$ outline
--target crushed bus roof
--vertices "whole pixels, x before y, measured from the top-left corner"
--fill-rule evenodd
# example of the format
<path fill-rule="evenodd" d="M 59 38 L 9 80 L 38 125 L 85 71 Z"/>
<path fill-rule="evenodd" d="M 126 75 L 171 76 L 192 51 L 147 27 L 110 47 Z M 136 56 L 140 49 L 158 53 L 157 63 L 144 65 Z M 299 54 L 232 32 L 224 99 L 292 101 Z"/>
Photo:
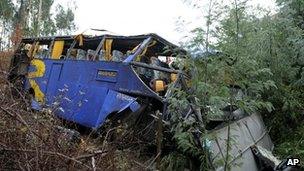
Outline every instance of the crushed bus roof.
<path fill-rule="evenodd" d="M 113 48 L 116 49 L 120 49 L 124 51 L 126 51 L 132 49 L 149 37 L 153 37 L 151 38 L 156 41 L 156 44 L 150 50 L 159 52 L 159 55 L 169 56 L 172 51 L 178 52 L 183 54 L 187 54 L 185 50 L 172 43 L 168 41 L 156 34 L 152 33 L 148 34 L 138 35 L 129 36 L 113 35 L 107 34 L 95 36 L 83 35 L 83 41 L 85 45 L 89 47 L 98 44 L 103 38 L 112 39 L 113 39 Z M 66 46 L 69 46 L 77 35 L 71 35 L 67 36 L 62 36 L 44 37 L 40 37 L 26 38 L 22 39 L 23 44 L 24 43 L 32 43 L 38 40 L 40 44 L 47 44 L 51 42 L 53 40 L 63 40 L 67 42 L 70 42 L 70 44 L 66 44 Z M 166 47 L 167 48 L 171 50 L 171 52 L 165 51 Z"/>

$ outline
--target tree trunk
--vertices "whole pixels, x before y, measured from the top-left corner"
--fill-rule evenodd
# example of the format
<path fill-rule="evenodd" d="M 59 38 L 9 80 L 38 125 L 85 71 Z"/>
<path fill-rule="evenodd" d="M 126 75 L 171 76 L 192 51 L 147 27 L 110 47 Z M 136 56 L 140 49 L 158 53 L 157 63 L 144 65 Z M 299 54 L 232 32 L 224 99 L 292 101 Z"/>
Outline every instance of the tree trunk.
<path fill-rule="evenodd" d="M 37 25 L 38 27 L 37 32 L 37 36 L 41 35 L 40 34 L 40 28 L 42 13 L 42 0 L 39 0 L 39 5 L 38 18 Z"/>
<path fill-rule="evenodd" d="M 22 38 L 24 28 L 27 26 L 27 20 L 29 12 L 29 10 L 28 8 L 30 4 L 30 0 L 20 0 L 20 6 L 17 12 L 13 30 L 14 30 L 12 34 L 11 40 L 13 44 L 15 50 L 15 46 L 16 48 L 20 42 Z"/>

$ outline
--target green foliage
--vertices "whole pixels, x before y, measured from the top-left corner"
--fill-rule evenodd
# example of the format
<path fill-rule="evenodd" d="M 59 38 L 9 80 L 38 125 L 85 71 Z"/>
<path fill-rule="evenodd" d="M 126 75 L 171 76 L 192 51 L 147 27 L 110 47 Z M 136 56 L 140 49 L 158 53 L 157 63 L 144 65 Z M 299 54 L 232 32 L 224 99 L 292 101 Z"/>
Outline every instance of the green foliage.
<path fill-rule="evenodd" d="M 13 5 L 12 1 L 8 0 L 1 0 L 0 5 L 0 20 L 2 20 L 4 22 L 11 21 L 13 17 L 14 3 Z"/>
<path fill-rule="evenodd" d="M 11 42 L 10 38 L 13 34 L 20 35 L 20 28 L 22 28 L 22 36 L 27 37 L 48 36 L 52 36 L 56 34 L 69 34 L 76 29 L 74 13 L 75 5 L 70 5 L 66 6 L 58 5 L 57 10 L 54 12 L 52 9 L 54 5 L 54 0 L 20 0 L 16 1 L 10 0 L 1 0 L 0 5 L 0 31 L 1 29 L 0 38 L 0 50 L 5 47 L 9 46 Z"/>
<path fill-rule="evenodd" d="M 173 170 L 182 171 L 186 169 L 185 166 L 187 166 L 187 158 L 182 154 L 177 152 L 173 152 L 168 155 L 163 157 L 162 160 L 162 166 L 163 170 Z"/>
<path fill-rule="evenodd" d="M 303 49 L 303 26 L 302 13 L 304 5 L 303 1 L 293 0 L 289 0 L 285 1 L 278 1 L 280 9 L 275 16 L 266 16 L 259 21 L 256 26 L 260 30 L 257 33 L 258 36 L 253 43 L 260 44 L 259 50 L 252 55 L 259 57 L 259 66 L 269 66 L 273 74 L 272 79 L 276 85 L 277 89 L 263 93 L 263 98 L 266 99 L 272 103 L 275 109 L 270 113 L 264 112 L 264 118 L 268 126 L 271 126 L 271 136 L 278 147 L 275 151 L 280 155 L 286 157 L 289 155 L 296 155 L 302 159 L 304 156 L 300 149 L 302 138 L 300 135 L 303 135 L 304 131 L 302 124 L 304 112 L 304 107 L 303 103 L 304 99 L 303 84 L 303 59 L 304 52 Z"/>
<path fill-rule="evenodd" d="M 63 7 L 64 6 L 58 5 L 56 10 L 57 12 L 56 17 L 55 15 L 56 26 L 60 33 L 68 34 L 70 30 L 74 30 L 76 26 L 75 27 L 74 20 L 74 14 L 72 10 L 73 9 L 68 8 L 66 11 Z"/>
<path fill-rule="evenodd" d="M 271 115 L 276 114 L 276 117 L 282 117 L 281 112 L 288 113 L 283 116 L 292 118 L 296 115 L 299 117 L 303 108 L 302 102 L 303 100 L 303 93 L 301 90 L 302 84 L 303 38 L 302 40 L 303 31 L 298 26 L 297 19 L 292 19 L 297 12 L 295 12 L 285 5 L 289 4 L 294 7 L 294 3 L 284 3 L 279 13 L 274 16 L 265 15 L 264 17 L 258 18 L 253 14 L 249 14 L 245 3 L 240 2 L 237 9 L 233 6 L 225 6 L 226 14 L 220 22 L 220 28 L 216 36 L 217 42 L 214 46 L 217 50 L 224 54 L 220 57 L 207 60 L 197 61 L 203 63 L 207 61 L 207 65 L 201 64 L 199 68 L 201 75 L 201 79 L 207 78 L 208 88 L 217 88 L 219 90 L 228 85 L 233 84 L 241 87 L 243 91 L 247 94 L 246 99 L 240 101 L 236 100 L 237 105 L 249 112 L 263 109 L 267 109 L 266 116 L 272 111 Z M 219 95 L 208 92 L 208 95 L 217 97 Z M 203 37 L 199 33 L 197 37 Z M 238 10 L 237 18 L 235 11 Z M 221 97 L 228 97 L 227 94 Z M 198 42 L 195 38 L 193 42 Z M 238 21 L 237 28 L 236 23 L 237 19 Z M 299 10 L 303 9 L 299 6 Z M 278 125 L 276 127 L 283 127 Z"/>
<path fill-rule="evenodd" d="M 12 25 L 8 24 L 13 22 L 14 12 L 13 13 L 14 8 L 14 4 L 9 0 L 1 0 L 0 3 L 0 26 L 1 30 L 0 37 L 0 52 L 3 48 L 2 44 L 5 44 L 6 41 L 8 41 L 8 37 L 5 35 L 11 30 L 11 26 Z"/>
<path fill-rule="evenodd" d="M 174 123 L 171 131 L 180 153 L 175 152 L 164 158 L 167 163 L 169 158 L 181 161 L 182 165 L 187 165 L 189 158 L 179 155 L 188 152 L 186 156 L 191 156 L 197 159 L 206 159 L 208 152 L 195 146 L 193 139 L 193 130 L 199 130 L 202 136 L 206 138 L 204 127 L 191 122 L 186 122 L 182 116 L 181 106 L 189 105 L 188 96 L 196 98 L 195 106 L 200 107 L 205 118 L 204 122 L 208 125 L 208 118 L 215 117 L 222 114 L 221 108 L 230 104 L 239 107 L 249 114 L 257 111 L 263 114 L 266 125 L 270 127 L 270 134 L 276 146 L 275 152 L 283 157 L 294 155 L 303 159 L 303 138 L 304 130 L 302 124 L 304 117 L 304 47 L 303 35 L 304 23 L 303 17 L 304 3 L 299 0 L 278 0 L 279 9 L 278 13 L 273 15 L 262 9 L 255 9 L 247 5 L 247 1 L 235 0 L 231 4 L 220 7 L 219 2 L 210 0 L 208 4 L 217 3 L 217 9 L 207 9 L 206 26 L 194 29 L 190 38 L 190 42 L 186 43 L 185 48 L 194 53 L 196 57 L 194 61 L 190 61 L 190 66 L 196 70 L 192 83 L 194 91 L 189 95 L 182 90 L 176 91 L 175 97 L 170 100 L 174 105 L 170 105 Z M 240 98 L 231 91 L 231 87 L 239 87 L 246 94 Z M 170 167 L 181 166 L 168 162 Z M 209 160 L 200 160 L 201 163 L 207 164 Z M 206 51 L 197 56 L 199 50 Z M 194 8 L 202 8 L 198 3 Z M 201 139 L 202 143 L 207 139 Z"/>
<path fill-rule="evenodd" d="M 197 120 L 192 116 L 188 117 L 184 115 L 189 111 L 190 100 L 189 102 L 190 95 L 180 88 L 170 90 L 174 91 L 173 95 L 169 100 L 169 112 L 171 116 L 170 121 L 169 119 L 170 125 L 169 133 L 172 135 L 170 140 L 168 141 L 172 143 L 166 143 L 172 145 L 174 150 L 162 158 L 162 170 L 183 170 L 187 169 L 194 170 L 208 170 L 211 166 L 209 162 L 209 153 L 208 149 L 205 144 L 205 133 L 206 131 L 203 124 Z"/>
<path fill-rule="evenodd" d="M 30 36 L 48 36 L 56 34 L 70 34 L 70 32 L 75 30 L 74 17 L 73 7 L 66 7 L 66 8 L 61 5 L 57 5 L 54 15 L 51 9 L 54 4 L 54 0 L 33 0 L 30 5 L 29 7 L 31 12 L 30 15 L 30 21 L 27 27 L 27 34 Z M 41 11 L 40 8 L 40 4 L 41 6 Z"/>
<path fill-rule="evenodd" d="M 232 46 L 235 35 L 231 23 L 233 20 L 230 14 L 222 22 L 221 35 L 218 39 L 218 44 L 217 49 L 231 55 L 232 54 L 236 55 L 236 61 L 231 68 L 231 74 L 238 85 L 247 92 L 249 99 L 237 102 L 238 106 L 243 108 L 248 111 L 257 110 L 261 112 L 264 116 L 265 124 L 272 128 L 270 133 L 273 140 L 278 146 L 277 153 L 282 156 L 286 157 L 289 155 L 297 155 L 303 159 L 304 154 L 296 150 L 289 150 L 299 146 L 301 140 L 301 136 L 293 136 L 289 139 L 286 135 L 293 135 L 295 131 L 299 131 L 300 135 L 304 133 L 302 125 L 304 107 L 303 103 L 304 99 L 303 92 L 303 51 L 303 28 L 301 16 L 304 6 L 303 1 L 290 0 L 288 1 L 279 1 L 280 8 L 277 14 L 273 15 L 265 14 L 262 18 L 258 18 L 245 12 L 239 13 L 244 15 L 240 21 L 239 29 L 242 34 L 239 38 L 240 45 L 236 47 Z M 283 151 L 284 148 L 289 152 Z M 259 9 L 256 13 L 260 12 Z"/>

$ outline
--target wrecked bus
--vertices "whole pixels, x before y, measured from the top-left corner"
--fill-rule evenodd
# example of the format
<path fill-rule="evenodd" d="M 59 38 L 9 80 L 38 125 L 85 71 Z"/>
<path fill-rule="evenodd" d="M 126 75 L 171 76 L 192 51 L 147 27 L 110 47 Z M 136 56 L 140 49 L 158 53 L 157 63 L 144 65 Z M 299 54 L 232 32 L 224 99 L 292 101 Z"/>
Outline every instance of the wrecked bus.
<path fill-rule="evenodd" d="M 150 111 L 160 111 L 165 113 L 167 100 L 172 92 L 168 89 L 168 85 L 187 87 L 186 80 L 188 76 L 176 67 L 172 61 L 176 52 L 185 54 L 185 51 L 155 34 L 131 36 L 104 35 L 98 36 L 89 36 L 83 35 L 34 38 L 24 38 L 11 61 L 9 80 L 17 87 L 31 96 L 31 107 L 37 110 L 44 108 L 51 109 L 54 114 L 63 119 L 97 130 L 103 125 L 107 118 L 114 116 L 123 117 L 123 115 L 143 114 L 148 107 Z M 271 155 L 273 145 L 260 115 L 255 113 L 249 115 L 237 109 L 231 113 L 234 117 L 229 128 L 236 138 L 228 154 L 226 144 L 228 128 L 224 118 L 217 118 L 209 119 L 214 125 L 208 129 L 214 138 L 208 140 L 207 145 L 212 154 L 210 159 L 216 170 L 224 170 L 222 166 L 216 166 L 217 161 L 226 160 L 225 154 L 232 156 L 227 162 L 232 164 L 232 170 L 252 170 L 271 169 L 284 170 L 282 164 Z M 189 107 L 188 113 L 195 113 L 197 120 L 202 120 L 199 110 Z"/>
<path fill-rule="evenodd" d="M 12 61 L 11 71 L 9 78 L 12 82 L 19 82 L 27 92 L 33 96 L 32 103 L 32 107 L 38 109 L 45 107 L 52 108 L 57 116 L 90 128 L 98 129 L 103 123 L 107 117 L 116 113 L 121 113 L 127 110 L 131 112 L 142 110 L 150 104 L 154 104 L 154 110 L 162 110 L 162 100 L 166 93 L 167 85 L 175 81 L 177 76 L 178 71 L 169 65 L 168 61 L 172 57 L 173 53 L 169 51 L 165 52 L 165 48 L 176 49 L 177 47 L 155 34 L 131 36 L 127 37 L 123 36 L 105 35 L 92 37 L 83 35 L 55 37 L 51 38 L 27 38 L 23 39 L 19 49 Z"/>

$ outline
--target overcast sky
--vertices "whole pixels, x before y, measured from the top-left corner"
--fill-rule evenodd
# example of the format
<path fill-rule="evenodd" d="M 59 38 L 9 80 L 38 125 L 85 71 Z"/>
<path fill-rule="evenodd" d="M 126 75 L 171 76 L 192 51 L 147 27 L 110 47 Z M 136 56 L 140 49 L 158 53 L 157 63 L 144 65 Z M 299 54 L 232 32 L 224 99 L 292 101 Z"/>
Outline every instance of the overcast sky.
<path fill-rule="evenodd" d="M 151 33 L 156 33 L 168 40 L 175 43 L 179 42 L 183 35 L 176 31 L 176 22 L 179 16 L 180 16 L 192 23 L 205 22 L 198 19 L 198 12 L 182 1 L 184 0 L 77 0 L 76 3 L 77 7 L 75 17 L 76 23 L 78 27 L 77 34 L 89 28 L 105 29 L 117 34 L 124 35 L 131 35 Z M 252 0 L 251 4 L 258 4 L 266 8 L 271 9 L 275 8 L 274 0 Z M 68 1 L 58 0 L 62 2 L 66 2 Z M 204 2 L 206 1 L 202 0 L 200 1 Z"/>

